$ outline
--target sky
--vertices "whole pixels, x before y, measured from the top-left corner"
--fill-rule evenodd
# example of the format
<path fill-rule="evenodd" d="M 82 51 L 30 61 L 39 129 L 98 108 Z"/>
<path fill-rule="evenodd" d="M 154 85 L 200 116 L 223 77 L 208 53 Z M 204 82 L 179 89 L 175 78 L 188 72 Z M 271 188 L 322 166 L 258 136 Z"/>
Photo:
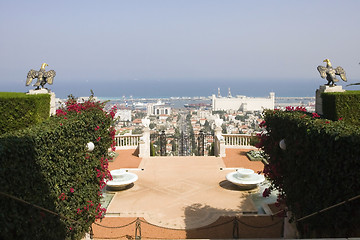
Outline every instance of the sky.
<path fill-rule="evenodd" d="M 71 93 L 77 96 L 90 95 L 90 89 L 102 96 L 119 96 L 132 94 L 136 96 L 181 95 L 212 95 L 221 85 L 224 95 L 230 86 L 233 94 L 245 95 L 257 91 L 265 94 L 271 91 L 280 92 L 282 96 L 301 94 L 302 87 L 311 94 L 326 81 L 320 78 L 316 69 L 317 65 L 324 65 L 323 60 L 328 57 L 334 66 L 342 66 L 346 71 L 349 83 L 360 82 L 360 27 L 360 0 L 327 1 L 264 0 L 156 0 L 56 1 L 0 0 L 0 91 L 26 92 L 34 87 L 25 86 L 27 72 L 31 69 L 38 70 L 44 61 L 48 64 L 47 70 L 54 69 L 57 74 L 52 85 L 46 85 L 58 95 L 63 97 Z M 346 83 L 338 83 L 345 87 Z"/>

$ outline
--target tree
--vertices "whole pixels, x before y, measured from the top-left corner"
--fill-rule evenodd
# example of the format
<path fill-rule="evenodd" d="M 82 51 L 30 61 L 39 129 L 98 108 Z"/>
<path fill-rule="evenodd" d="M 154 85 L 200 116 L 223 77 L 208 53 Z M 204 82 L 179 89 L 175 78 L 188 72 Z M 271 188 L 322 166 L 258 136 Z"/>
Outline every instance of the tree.
<path fill-rule="evenodd" d="M 225 123 L 223 123 L 221 127 L 222 127 L 222 132 L 223 134 L 227 134 L 227 127 Z"/>
<path fill-rule="evenodd" d="M 245 121 L 245 120 L 247 117 L 243 115 L 237 115 L 235 118 L 236 120 Z"/>

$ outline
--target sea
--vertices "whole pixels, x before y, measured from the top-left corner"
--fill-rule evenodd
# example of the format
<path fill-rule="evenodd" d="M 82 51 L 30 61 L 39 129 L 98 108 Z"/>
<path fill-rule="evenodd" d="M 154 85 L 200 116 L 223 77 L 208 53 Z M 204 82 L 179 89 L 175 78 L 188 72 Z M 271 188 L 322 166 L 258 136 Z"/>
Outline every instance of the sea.
<path fill-rule="evenodd" d="M 178 104 L 175 106 L 194 103 L 204 103 L 204 98 L 210 98 L 213 94 L 225 97 L 230 94 L 234 97 L 240 95 L 250 97 L 268 97 L 270 92 L 274 92 L 276 97 L 315 97 L 315 93 L 318 88 L 327 82 L 320 78 L 310 79 L 184 79 L 173 79 L 169 80 L 165 79 L 158 80 L 154 79 L 140 80 L 93 80 L 89 81 L 83 80 L 72 81 L 59 79 L 52 85 L 46 86 L 55 93 L 57 98 L 65 99 L 71 94 L 76 97 L 87 97 L 91 95 L 92 90 L 95 96 L 102 100 L 117 100 L 132 99 L 132 101 L 139 101 L 143 99 L 172 99 Z M 19 86 L 14 85 L 1 87 L 3 91 L 22 91 L 27 92 L 30 88 L 21 83 Z M 359 86 L 346 87 L 343 82 L 338 82 L 347 90 L 359 90 Z"/>
<path fill-rule="evenodd" d="M 311 97 L 315 96 L 315 90 L 325 83 L 323 79 L 291 80 L 262 80 L 235 80 L 231 79 L 224 80 L 220 79 L 210 80 L 190 80 L 147 80 L 111 81 L 103 80 L 88 82 L 85 84 L 82 82 L 74 81 L 69 84 L 59 81 L 50 86 L 59 98 L 66 98 L 70 93 L 76 97 L 90 96 L 90 89 L 94 92 L 95 96 L 103 98 L 131 98 L 135 99 L 148 98 L 192 97 L 196 97 L 216 95 L 220 92 L 220 96 L 228 96 L 230 90 L 231 96 L 241 95 L 251 97 L 268 97 L 270 92 L 275 92 L 275 96 L 282 97 Z"/>

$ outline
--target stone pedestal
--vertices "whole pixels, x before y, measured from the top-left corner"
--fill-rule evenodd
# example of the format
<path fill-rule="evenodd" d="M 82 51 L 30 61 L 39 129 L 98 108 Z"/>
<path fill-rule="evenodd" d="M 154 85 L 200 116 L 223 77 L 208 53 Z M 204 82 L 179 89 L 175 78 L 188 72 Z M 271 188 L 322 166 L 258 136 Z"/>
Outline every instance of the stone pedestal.
<path fill-rule="evenodd" d="M 324 114 L 323 113 L 322 106 L 322 101 L 321 94 L 325 92 L 345 92 L 345 90 L 341 88 L 343 87 L 341 86 L 331 86 L 323 85 L 319 87 L 320 88 L 316 90 L 316 95 L 315 112 L 318 113 L 320 115 Z"/>
<path fill-rule="evenodd" d="M 41 88 L 43 89 L 33 90 L 28 90 L 30 91 L 26 94 L 50 94 L 50 116 L 56 114 L 56 106 L 55 97 L 55 93 L 51 92 L 52 91 L 47 89 Z"/>
<path fill-rule="evenodd" d="M 145 127 L 143 131 L 143 135 L 140 141 L 139 148 L 139 157 L 144 158 L 150 157 L 150 129 L 147 127 Z"/>
<path fill-rule="evenodd" d="M 226 157 L 225 147 L 225 141 L 223 136 L 222 135 L 222 128 L 217 126 L 215 129 L 215 141 L 214 148 L 215 146 L 214 152 L 215 156 L 222 157 Z"/>

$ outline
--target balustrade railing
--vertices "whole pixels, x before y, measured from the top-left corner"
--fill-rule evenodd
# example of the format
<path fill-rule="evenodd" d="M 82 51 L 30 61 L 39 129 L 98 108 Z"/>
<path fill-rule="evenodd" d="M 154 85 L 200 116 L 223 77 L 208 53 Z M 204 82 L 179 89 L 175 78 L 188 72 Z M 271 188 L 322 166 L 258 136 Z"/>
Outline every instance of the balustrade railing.
<path fill-rule="evenodd" d="M 221 148 L 256 148 L 250 145 L 251 139 L 254 135 L 246 134 L 222 134 L 221 137 L 223 143 L 220 145 L 220 139 L 215 139 L 215 156 L 225 156 L 225 150 Z M 126 149 L 136 149 L 139 145 L 143 136 L 143 135 L 139 134 L 133 135 L 115 135 L 116 148 L 117 150 Z M 204 148 L 200 149 L 201 153 L 200 156 L 205 154 L 201 152 L 205 150 Z M 150 146 L 150 141 L 149 144 Z"/>
<path fill-rule="evenodd" d="M 116 145 L 116 149 L 136 149 L 138 146 L 140 142 L 140 138 L 143 136 L 140 134 L 134 134 L 132 135 L 116 135 L 115 138 Z"/>
<path fill-rule="evenodd" d="M 248 147 L 252 147 L 251 144 L 251 139 L 253 136 L 254 135 L 246 134 L 222 134 L 222 135 L 224 138 L 226 148 L 235 148 Z"/>

